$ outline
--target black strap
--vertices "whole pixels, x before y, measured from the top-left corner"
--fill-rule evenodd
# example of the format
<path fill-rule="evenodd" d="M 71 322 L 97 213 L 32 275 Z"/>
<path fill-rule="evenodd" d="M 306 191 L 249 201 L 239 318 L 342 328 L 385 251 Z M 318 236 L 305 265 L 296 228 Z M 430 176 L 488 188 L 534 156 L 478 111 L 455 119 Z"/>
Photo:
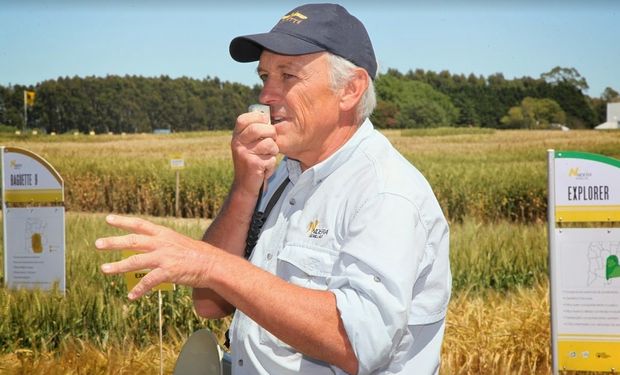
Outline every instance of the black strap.
<path fill-rule="evenodd" d="M 245 258 L 249 259 L 254 248 L 255 247 L 261 232 L 262 228 L 270 213 L 284 191 L 290 180 L 287 177 L 273 194 L 266 207 L 264 212 L 259 211 L 260 197 L 255 208 L 246 239 Z"/>
<path fill-rule="evenodd" d="M 261 233 L 262 228 L 268 217 L 271 211 L 279 199 L 288 184 L 290 180 L 287 175 L 287 177 L 273 194 L 266 207 L 264 212 L 259 211 L 260 202 L 260 198 L 262 195 L 262 186 L 259 194 L 259 198 L 256 205 L 246 239 L 245 258 L 249 259 Z M 230 350 L 230 335 L 229 337 L 230 328 L 225 333 L 225 339 L 224 346 Z"/>

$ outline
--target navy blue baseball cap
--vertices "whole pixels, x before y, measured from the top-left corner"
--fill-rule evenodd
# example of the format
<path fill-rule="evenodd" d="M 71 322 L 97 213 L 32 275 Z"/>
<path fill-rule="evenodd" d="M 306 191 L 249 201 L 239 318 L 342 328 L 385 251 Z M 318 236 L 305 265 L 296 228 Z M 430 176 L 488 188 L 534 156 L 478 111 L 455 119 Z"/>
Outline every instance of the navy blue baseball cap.
<path fill-rule="evenodd" d="M 264 49 L 283 55 L 300 55 L 326 51 L 339 56 L 366 70 L 371 78 L 375 78 L 377 70 L 377 64 L 371 41 L 363 24 L 343 7 L 336 4 L 305 4 L 294 9 L 281 18 L 279 22 L 267 33 L 249 35 L 237 37 L 232 40 L 229 47 L 230 54 L 236 61 L 243 62 L 257 61 Z"/>

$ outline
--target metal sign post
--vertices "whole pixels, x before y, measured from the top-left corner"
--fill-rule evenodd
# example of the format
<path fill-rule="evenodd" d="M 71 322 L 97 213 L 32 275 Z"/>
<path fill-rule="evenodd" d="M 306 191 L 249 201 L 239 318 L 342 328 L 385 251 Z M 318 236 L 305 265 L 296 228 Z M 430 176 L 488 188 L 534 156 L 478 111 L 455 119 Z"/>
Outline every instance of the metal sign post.
<path fill-rule="evenodd" d="M 41 157 L 27 150 L 15 147 L 1 147 L 2 181 L 2 205 L 4 216 L 3 224 L 4 234 L 4 270 L 5 284 L 10 288 L 18 288 L 52 290 L 56 284 L 61 293 L 65 291 L 65 230 L 64 187 L 63 180 L 55 169 Z"/>
<path fill-rule="evenodd" d="M 551 314 L 551 326 L 553 369 L 555 375 L 561 370 L 613 372 L 620 368 L 620 228 L 614 226 L 620 223 L 620 160 L 590 153 L 548 150 L 548 224 Z M 586 225 L 581 223 L 598 223 Z"/>
<path fill-rule="evenodd" d="M 176 179 L 175 196 L 175 216 L 178 217 L 180 216 L 180 207 L 179 209 L 180 201 L 180 169 L 184 169 L 185 165 L 184 160 L 180 157 L 176 157 L 170 160 L 171 169 L 175 170 Z"/>
<path fill-rule="evenodd" d="M 175 284 L 171 283 L 160 283 L 151 290 L 158 292 L 158 313 L 159 323 L 158 327 L 159 335 L 160 357 L 160 374 L 163 374 L 163 331 L 162 298 L 162 291 L 175 291 Z M 150 270 L 144 269 L 125 273 L 124 276 L 128 291 L 132 290 L 137 284 Z M 123 259 L 137 254 L 140 252 L 128 250 L 123 250 L 122 253 Z"/>

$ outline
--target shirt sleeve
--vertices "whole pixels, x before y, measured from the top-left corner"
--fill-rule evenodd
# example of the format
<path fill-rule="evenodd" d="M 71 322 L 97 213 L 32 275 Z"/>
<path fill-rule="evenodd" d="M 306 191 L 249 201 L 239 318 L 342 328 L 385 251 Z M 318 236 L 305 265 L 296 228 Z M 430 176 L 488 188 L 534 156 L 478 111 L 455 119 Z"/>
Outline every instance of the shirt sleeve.
<path fill-rule="evenodd" d="M 358 374 L 368 374 L 387 365 L 390 361 L 407 329 L 408 318 L 410 310 L 414 283 L 418 276 L 426 245 L 428 233 L 421 220 L 417 207 L 409 200 L 397 194 L 382 193 L 364 204 L 353 217 L 345 229 L 346 233 L 339 257 L 335 264 L 332 275 L 328 280 L 328 289 L 335 294 L 339 313 L 350 342 L 359 362 Z"/>

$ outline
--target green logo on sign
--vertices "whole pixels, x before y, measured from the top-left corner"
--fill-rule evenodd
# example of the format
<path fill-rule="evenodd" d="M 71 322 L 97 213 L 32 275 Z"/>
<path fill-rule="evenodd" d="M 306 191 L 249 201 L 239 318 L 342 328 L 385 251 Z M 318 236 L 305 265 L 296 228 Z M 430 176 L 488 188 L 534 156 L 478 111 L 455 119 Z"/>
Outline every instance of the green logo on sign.
<path fill-rule="evenodd" d="M 608 257 L 607 256 L 606 265 L 606 279 L 608 280 L 612 278 L 615 278 L 620 277 L 620 266 L 618 257 L 616 255 L 612 255 Z"/>

